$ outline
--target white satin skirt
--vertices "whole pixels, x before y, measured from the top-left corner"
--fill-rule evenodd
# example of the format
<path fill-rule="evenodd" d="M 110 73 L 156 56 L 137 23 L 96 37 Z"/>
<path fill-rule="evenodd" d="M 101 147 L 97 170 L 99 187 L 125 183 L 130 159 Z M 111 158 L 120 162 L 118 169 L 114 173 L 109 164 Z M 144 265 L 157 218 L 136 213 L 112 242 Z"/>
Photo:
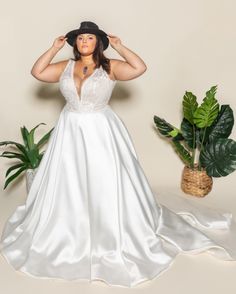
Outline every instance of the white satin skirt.
<path fill-rule="evenodd" d="M 72 112 L 63 108 L 51 136 L 24 205 L 19 205 L 6 222 L 1 237 L 1 253 L 13 268 L 32 277 L 71 280 L 84 279 L 89 281 L 100 280 L 111 286 L 132 287 L 144 281 L 153 279 L 166 270 L 172 263 L 175 257 L 180 253 L 195 254 L 206 251 L 218 258 L 225 260 L 236 260 L 236 233 L 235 222 L 231 213 L 217 211 L 176 196 L 162 197 L 162 203 L 157 200 L 140 165 L 130 136 L 124 124 L 111 107 L 107 106 L 103 110 L 95 112 Z"/>

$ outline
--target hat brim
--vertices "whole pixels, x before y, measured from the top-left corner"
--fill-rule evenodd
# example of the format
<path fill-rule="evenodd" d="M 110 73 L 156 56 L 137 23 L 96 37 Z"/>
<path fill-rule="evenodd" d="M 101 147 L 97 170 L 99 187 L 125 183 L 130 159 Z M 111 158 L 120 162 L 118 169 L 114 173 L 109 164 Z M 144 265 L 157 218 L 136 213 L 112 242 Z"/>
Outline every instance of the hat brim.
<path fill-rule="evenodd" d="M 90 29 L 83 28 L 85 29 L 79 29 L 73 30 L 67 33 L 65 36 L 67 39 L 67 43 L 71 46 L 73 46 L 75 40 L 79 34 L 88 33 L 96 34 L 100 36 L 102 40 L 103 44 L 104 50 L 108 47 L 109 43 L 109 39 L 107 38 L 107 34 L 103 31 L 102 30 L 94 29 L 88 28 Z"/>

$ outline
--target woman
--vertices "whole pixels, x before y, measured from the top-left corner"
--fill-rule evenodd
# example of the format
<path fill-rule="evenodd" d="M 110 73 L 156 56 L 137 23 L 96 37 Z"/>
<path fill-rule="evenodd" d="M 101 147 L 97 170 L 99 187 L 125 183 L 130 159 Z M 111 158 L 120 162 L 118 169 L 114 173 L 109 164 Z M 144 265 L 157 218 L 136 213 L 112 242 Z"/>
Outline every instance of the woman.
<path fill-rule="evenodd" d="M 1 250 L 7 261 L 17 270 L 38 277 L 72 280 L 78 279 L 101 280 L 110 285 L 130 287 L 157 276 L 171 265 L 175 256 L 181 253 L 199 253 L 207 250 L 212 254 L 224 260 L 236 260 L 236 241 L 229 238 L 232 214 L 218 214 L 209 209 L 200 211 L 184 202 L 170 209 L 163 205 L 158 204 L 138 160 L 131 138 L 124 124 L 108 103 L 117 80 L 122 81 L 136 78 L 146 71 L 146 66 L 140 57 L 123 45 L 118 37 L 107 34 L 91 21 L 81 22 L 80 28 L 72 31 L 56 39 L 51 47 L 34 64 L 31 73 L 37 79 L 46 82 L 58 82 L 66 103 L 52 132 L 45 152 L 29 192 L 25 205 L 19 206 L 6 223 L 1 240 Z M 72 46 L 75 58 L 54 63 L 50 63 L 54 56 L 64 45 L 66 41 Z M 107 59 L 103 53 L 109 44 L 126 60 Z"/>

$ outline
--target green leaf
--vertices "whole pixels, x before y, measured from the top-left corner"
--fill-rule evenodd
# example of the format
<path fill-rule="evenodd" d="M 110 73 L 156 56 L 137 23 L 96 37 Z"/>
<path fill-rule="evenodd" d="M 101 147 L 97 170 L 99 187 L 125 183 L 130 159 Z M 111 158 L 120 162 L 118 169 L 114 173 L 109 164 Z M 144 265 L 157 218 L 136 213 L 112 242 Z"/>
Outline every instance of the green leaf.
<path fill-rule="evenodd" d="M 34 133 L 36 129 L 37 128 L 41 125 L 47 125 L 44 123 L 40 123 L 34 127 L 30 132 L 28 138 L 28 145 L 31 150 L 33 148 L 35 144 L 34 143 Z"/>
<path fill-rule="evenodd" d="M 6 172 L 5 177 L 7 177 L 11 171 L 12 171 L 20 167 L 25 166 L 25 163 L 20 163 L 15 165 L 14 165 L 9 168 Z"/>
<path fill-rule="evenodd" d="M 0 141 L 0 146 L 5 145 L 15 145 L 23 154 L 23 155 L 27 157 L 27 151 L 25 147 L 25 146 L 22 145 L 22 144 L 12 141 L 2 141 L 1 143 Z"/>
<path fill-rule="evenodd" d="M 191 161 L 192 159 L 190 154 L 184 147 L 180 142 L 176 141 L 173 141 L 172 139 L 172 144 L 173 144 L 175 149 L 177 153 L 185 164 L 190 166 L 191 165 Z"/>
<path fill-rule="evenodd" d="M 196 126 L 191 124 L 186 118 L 183 118 L 181 125 L 181 132 L 189 148 L 194 149 L 198 146 L 197 145 L 199 138 L 199 130 Z"/>
<path fill-rule="evenodd" d="M 169 134 L 172 138 L 174 141 L 180 141 L 184 139 L 179 129 L 175 128 L 173 128 L 175 129 L 170 132 L 169 133 Z"/>
<path fill-rule="evenodd" d="M 211 126 L 211 125 L 216 118 L 218 114 L 219 110 L 219 105 L 216 99 L 215 98 L 216 90 L 217 86 L 213 86 L 207 93 L 206 91 L 206 96 L 203 100 L 202 104 L 197 108 L 194 114 L 194 122 L 198 128 L 202 128 Z"/>
<path fill-rule="evenodd" d="M 53 127 L 49 132 L 44 135 L 36 145 L 39 149 L 49 138 L 51 134 L 51 133 L 54 129 Z"/>
<path fill-rule="evenodd" d="M 38 148 L 32 148 L 34 149 L 30 149 L 28 152 L 28 156 L 31 164 L 31 168 L 34 168 L 38 166 L 39 155 L 39 151 Z"/>
<path fill-rule="evenodd" d="M 178 135 L 179 131 L 176 129 L 172 130 L 172 131 L 168 133 L 171 137 L 176 137 Z"/>
<path fill-rule="evenodd" d="M 176 128 L 170 124 L 163 119 L 155 115 L 154 117 L 154 121 L 157 127 L 159 132 L 166 137 L 170 138 L 171 137 L 170 132 L 174 130 Z"/>
<path fill-rule="evenodd" d="M 21 130 L 21 132 L 25 146 L 26 150 L 29 150 L 29 146 L 28 139 L 29 133 L 26 127 L 24 126 L 20 128 Z"/>
<path fill-rule="evenodd" d="M 217 117 L 211 126 L 207 128 L 206 133 L 206 139 L 207 141 L 212 140 L 218 138 L 228 138 L 232 131 L 232 130 L 234 123 L 234 118 L 233 111 L 229 105 L 222 105 Z"/>
<path fill-rule="evenodd" d="M 8 185 L 8 184 L 18 177 L 18 175 L 24 171 L 26 168 L 27 170 L 27 166 L 25 165 L 23 166 L 14 174 L 7 179 L 4 186 L 4 190 Z"/>
<path fill-rule="evenodd" d="M 194 114 L 198 106 L 197 99 L 195 95 L 191 92 L 186 91 L 184 96 L 183 99 L 182 106 L 183 104 L 183 110 L 184 118 L 188 120 L 193 126 L 194 122 Z"/>
<path fill-rule="evenodd" d="M 206 171 L 209 176 L 215 177 L 219 177 L 226 176 L 231 173 L 236 169 L 236 144 L 235 140 L 224 138 L 213 139 L 209 144 L 206 144 L 205 149 L 200 154 L 199 160 L 200 160 L 202 166 L 206 168 Z"/>
<path fill-rule="evenodd" d="M 156 125 L 159 132 L 163 135 L 168 138 L 173 138 L 173 140 L 177 141 L 182 140 L 184 139 L 182 135 L 180 130 L 175 127 L 167 122 L 163 119 L 157 116 L 154 116 L 154 121 Z"/>
<path fill-rule="evenodd" d="M 19 153 L 7 151 L 4 151 L 0 156 L 0 157 L 13 158 L 17 158 L 21 160 L 23 162 L 27 162 L 27 158 L 23 155 Z"/>

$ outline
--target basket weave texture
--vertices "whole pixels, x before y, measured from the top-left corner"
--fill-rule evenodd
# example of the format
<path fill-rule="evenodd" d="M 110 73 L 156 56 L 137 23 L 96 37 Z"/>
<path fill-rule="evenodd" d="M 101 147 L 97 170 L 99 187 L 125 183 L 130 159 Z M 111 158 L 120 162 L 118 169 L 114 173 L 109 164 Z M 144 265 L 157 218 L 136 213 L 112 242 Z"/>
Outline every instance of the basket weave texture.
<path fill-rule="evenodd" d="M 202 170 L 198 170 L 198 165 L 197 167 L 196 163 L 193 169 L 187 166 L 184 167 L 182 175 L 181 188 L 185 193 L 195 196 L 199 197 L 203 197 L 205 196 L 211 191 L 213 183 L 212 177 L 208 175 L 204 169 Z"/>

